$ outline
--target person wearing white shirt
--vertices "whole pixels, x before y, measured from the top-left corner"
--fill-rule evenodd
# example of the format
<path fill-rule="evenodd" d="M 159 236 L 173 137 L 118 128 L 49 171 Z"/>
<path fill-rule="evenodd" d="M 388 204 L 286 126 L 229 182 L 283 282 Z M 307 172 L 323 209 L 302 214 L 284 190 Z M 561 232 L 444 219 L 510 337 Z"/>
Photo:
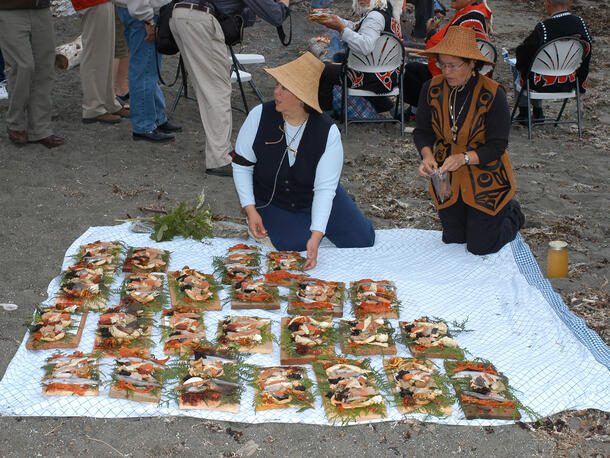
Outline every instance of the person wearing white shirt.
<path fill-rule="evenodd" d="M 365 247 L 374 245 L 375 234 L 373 226 L 363 215 L 339 183 L 343 160 L 343 150 L 339 131 L 330 118 L 321 113 L 317 95 L 319 81 L 324 65 L 310 53 L 306 53 L 293 62 L 266 71 L 274 77 L 278 83 L 274 91 L 274 100 L 255 107 L 249 114 L 238 135 L 233 160 L 233 176 L 240 203 L 247 215 L 250 230 L 256 239 L 268 236 L 276 249 L 290 251 L 307 251 L 306 269 L 311 269 L 317 264 L 318 248 L 324 235 L 338 247 Z"/>
<path fill-rule="evenodd" d="M 400 16 L 403 0 L 358 0 L 358 5 L 365 13 L 358 22 L 353 22 L 332 14 L 327 18 L 317 19 L 316 22 L 339 33 L 343 42 L 352 50 L 364 55 L 370 54 L 374 49 L 377 40 L 383 32 L 392 33 L 401 38 Z M 390 92 L 398 82 L 399 75 L 397 71 L 386 73 L 365 73 L 353 71 L 348 71 L 348 87 L 368 90 L 381 94 Z M 320 82 L 319 93 L 320 107 L 325 111 L 332 110 L 333 86 L 341 84 L 342 76 L 342 64 L 327 62 Z M 388 111 L 393 105 L 388 98 L 383 96 L 369 98 L 378 112 Z"/>

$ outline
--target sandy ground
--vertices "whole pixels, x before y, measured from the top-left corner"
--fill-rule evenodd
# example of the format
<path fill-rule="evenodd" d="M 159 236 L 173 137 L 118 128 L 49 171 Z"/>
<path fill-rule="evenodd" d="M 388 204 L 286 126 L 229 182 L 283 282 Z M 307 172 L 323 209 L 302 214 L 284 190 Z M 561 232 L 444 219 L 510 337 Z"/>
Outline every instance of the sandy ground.
<path fill-rule="evenodd" d="M 2 222 L 1 250 L 4 259 L 0 285 L 0 301 L 20 304 L 17 312 L 0 311 L 0 375 L 4 372 L 26 331 L 24 321 L 45 296 L 48 282 L 58 274 L 66 248 L 90 226 L 113 225 L 116 219 L 141 215 L 138 206 L 163 208 L 197 196 L 203 186 L 214 213 L 240 217 L 239 205 L 231 179 L 204 176 L 204 139 L 196 103 L 182 99 L 171 119 L 185 127 L 174 143 L 162 146 L 132 141 L 129 121 L 116 126 L 84 125 L 80 122 L 80 83 L 78 69 L 57 73 L 53 96 L 55 133 L 67 137 L 67 146 L 49 151 L 39 144 L 16 149 L 4 136 L 0 141 L 0 198 Z M 555 414 L 541 426 L 516 425 L 496 428 L 454 427 L 409 422 L 342 428 L 274 424 L 258 425 L 216 423 L 185 418 L 110 420 L 82 418 L 0 418 L 0 455 L 7 456 L 93 455 L 276 456 L 299 455 L 363 456 L 486 455 L 560 455 L 601 456 L 610 454 L 608 439 L 608 414 L 596 410 Z M 523 232 L 543 272 L 546 265 L 546 243 L 559 238 L 570 242 L 570 277 L 551 282 L 576 312 L 608 342 L 608 222 L 608 136 L 610 117 L 607 102 L 608 41 L 607 14 L 603 0 L 580 0 L 577 11 L 589 21 L 596 39 L 589 92 L 584 98 L 584 138 L 579 141 L 572 127 L 536 129 L 534 141 L 528 141 L 525 128 L 513 128 L 510 149 L 518 186 L 517 196 L 528 218 Z M 371 126 L 353 126 L 344 142 L 346 158 L 342 182 L 377 228 L 409 227 L 437 229 L 441 226 L 425 190 L 426 182 L 416 176 L 417 155 L 410 137 L 400 137 L 396 125 Z M 286 62 L 308 47 L 308 38 L 325 33 L 321 27 L 305 21 L 306 1 L 293 7 L 294 41 L 288 48 L 281 47 L 272 27 L 260 23 L 248 30 L 242 52 L 263 52 L 270 66 Z M 495 16 L 495 44 L 513 50 L 542 16 L 541 1 L 490 0 Z M 57 43 L 69 41 L 79 34 L 80 23 L 77 16 L 56 18 Z M 253 68 L 254 76 L 265 97 L 272 97 L 273 81 L 258 68 Z M 508 86 L 509 68 L 501 62 L 495 77 Z M 176 67 L 176 58 L 165 59 L 164 78 L 169 79 Z M 232 125 L 235 136 L 245 116 L 235 110 Z M 176 87 L 164 89 L 169 106 L 176 93 Z M 347 0 L 337 2 L 337 9 L 346 11 Z M 0 101 L 0 117 L 4 116 L 7 104 Z M 242 103 L 234 90 L 233 106 Z M 574 104 L 570 104 L 567 115 L 574 115 Z M 257 101 L 248 90 L 249 103 Z"/>

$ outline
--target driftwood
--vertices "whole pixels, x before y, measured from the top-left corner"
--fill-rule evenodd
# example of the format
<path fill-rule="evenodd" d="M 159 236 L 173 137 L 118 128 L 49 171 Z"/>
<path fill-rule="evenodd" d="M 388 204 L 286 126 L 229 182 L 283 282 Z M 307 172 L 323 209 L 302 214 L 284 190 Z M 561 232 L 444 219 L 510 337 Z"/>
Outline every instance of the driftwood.
<path fill-rule="evenodd" d="M 74 41 L 61 45 L 56 48 L 56 52 L 55 65 L 57 68 L 67 70 L 79 65 L 83 48 L 82 45 L 82 37 L 78 36 Z"/>

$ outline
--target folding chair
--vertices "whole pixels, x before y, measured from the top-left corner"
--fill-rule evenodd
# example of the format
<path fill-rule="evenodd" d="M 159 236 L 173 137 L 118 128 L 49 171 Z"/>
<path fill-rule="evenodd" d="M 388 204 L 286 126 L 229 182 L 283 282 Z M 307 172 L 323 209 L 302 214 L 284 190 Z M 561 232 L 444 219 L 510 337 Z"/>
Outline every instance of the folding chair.
<path fill-rule="evenodd" d="M 574 73 L 580 66 L 586 54 L 588 45 L 583 40 L 573 37 L 566 37 L 553 40 L 541 46 L 537 51 L 529 70 L 526 75 L 521 75 L 526 84 L 518 89 L 519 93 L 516 98 L 514 108 L 511 115 L 511 122 L 513 122 L 522 94 L 527 93 L 528 121 L 528 138 L 532 140 L 532 122 L 530 108 L 531 100 L 564 100 L 558 116 L 555 120 L 537 122 L 536 125 L 553 124 L 578 124 L 579 139 L 582 137 L 581 102 L 578 76 Z M 575 78 L 573 91 L 568 92 L 541 92 L 533 91 L 530 87 L 530 76 L 535 73 L 544 77 L 568 77 L 573 74 Z M 569 98 L 576 98 L 577 106 L 577 121 L 560 121 Z"/>
<path fill-rule="evenodd" d="M 376 42 L 374 50 L 366 56 L 348 49 L 346 54 L 345 67 L 343 73 L 342 96 L 342 106 L 344 125 L 344 132 L 347 137 L 349 123 L 376 122 L 400 122 L 402 137 L 404 133 L 403 71 L 405 58 L 405 50 L 401 41 L 396 35 L 384 31 Z M 356 96 L 397 96 L 395 116 L 400 105 L 401 119 L 349 119 L 347 105 L 349 95 Z M 398 70 L 399 82 L 398 87 L 394 87 L 390 92 L 380 94 L 362 89 L 348 88 L 347 69 L 367 73 L 384 73 Z"/>
<path fill-rule="evenodd" d="M 231 72 L 230 77 L 232 85 L 237 82 L 239 85 L 242 98 L 244 105 L 244 110 L 237 108 L 233 108 L 248 114 L 249 110 L 242 82 L 249 82 L 249 83 L 262 104 L 263 100 L 262 95 L 254 83 L 251 74 L 245 71 L 243 64 L 256 63 L 265 63 L 264 56 L 253 54 L 235 54 L 232 47 L 229 46 L 231 65 Z M 180 56 L 178 72 L 182 74 L 181 82 L 170 112 L 174 112 L 181 97 L 191 100 L 196 101 L 196 98 L 188 96 L 188 73 Z"/>
<path fill-rule="evenodd" d="M 496 47 L 490 42 L 484 39 L 478 38 L 476 40 L 479 49 L 483 55 L 485 57 L 495 63 L 497 62 L 498 54 Z M 479 72 L 480 74 L 487 75 L 491 78 L 493 77 L 494 66 L 490 65 L 484 65 Z"/>
<path fill-rule="evenodd" d="M 231 65 L 231 83 L 233 84 L 237 82 L 239 86 L 244 106 L 244 111 L 238 108 L 234 108 L 245 113 L 249 113 L 249 109 L 246 98 L 242 82 L 248 82 L 262 104 L 263 102 L 263 98 L 261 93 L 256 86 L 251 74 L 245 71 L 244 64 L 263 63 L 265 62 L 264 56 L 257 54 L 235 54 L 231 45 L 229 47 L 232 64 Z"/>

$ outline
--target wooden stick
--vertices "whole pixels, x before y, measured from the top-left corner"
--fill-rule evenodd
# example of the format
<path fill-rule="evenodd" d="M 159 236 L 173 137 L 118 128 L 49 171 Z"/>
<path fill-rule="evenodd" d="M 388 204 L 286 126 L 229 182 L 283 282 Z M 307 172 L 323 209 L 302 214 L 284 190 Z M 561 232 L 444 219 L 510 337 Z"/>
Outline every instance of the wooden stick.
<path fill-rule="evenodd" d="M 79 36 L 71 42 L 58 46 L 55 51 L 56 55 L 55 60 L 55 66 L 60 69 L 68 70 L 80 64 L 82 49 L 82 36 Z"/>

